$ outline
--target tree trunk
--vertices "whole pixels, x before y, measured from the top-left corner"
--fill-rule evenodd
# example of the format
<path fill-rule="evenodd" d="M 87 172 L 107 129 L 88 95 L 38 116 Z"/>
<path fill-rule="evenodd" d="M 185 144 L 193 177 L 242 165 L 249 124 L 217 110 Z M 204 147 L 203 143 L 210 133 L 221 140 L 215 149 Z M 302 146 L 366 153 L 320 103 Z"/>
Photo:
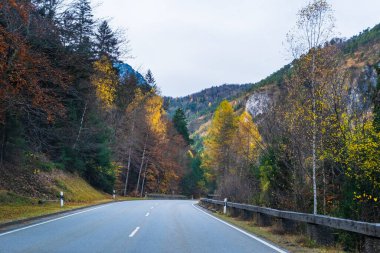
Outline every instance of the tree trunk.
<path fill-rule="evenodd" d="M 128 195 L 127 194 L 127 189 L 129 177 L 130 172 L 131 158 L 132 147 L 132 143 L 130 141 L 129 146 L 128 157 L 128 161 L 126 177 L 124 189 L 124 196 Z M 134 132 L 135 124 L 135 119 L 133 119 L 132 127 L 131 132 L 131 139 L 132 137 Z"/>
<path fill-rule="evenodd" d="M 323 167 L 323 171 L 322 169 L 323 175 L 323 210 L 325 216 L 326 214 L 326 175 L 324 165 Z"/>
<path fill-rule="evenodd" d="M 77 136 L 75 143 L 73 145 L 73 149 L 75 149 L 80 138 L 80 137 L 83 127 L 84 118 L 86 113 L 88 102 L 86 99 L 84 110 L 81 118 L 80 126 Z"/>
<path fill-rule="evenodd" d="M 148 136 L 148 134 L 146 134 L 146 138 L 145 139 L 143 152 L 142 156 L 142 160 L 140 166 L 139 172 L 138 179 L 136 187 L 136 193 L 138 193 L 139 188 L 139 184 L 142 171 L 142 170 L 144 163 L 146 148 Z"/>
<path fill-rule="evenodd" d="M 142 187 L 140 195 L 141 198 L 143 195 L 145 183 L 147 171 L 148 159 L 146 159 L 145 167 L 144 172 L 143 180 L 142 183 Z"/>
<path fill-rule="evenodd" d="M 2 139 L 1 143 L 0 158 L 0 167 L 2 167 L 4 163 L 5 149 L 7 140 L 6 129 L 6 124 L 5 122 L 3 126 L 2 124 Z"/>
<path fill-rule="evenodd" d="M 313 115 L 312 130 L 312 156 L 313 184 L 313 213 L 317 215 L 317 196 L 316 175 L 316 140 L 317 128 L 316 123 L 317 125 L 316 118 L 316 100 L 314 75 L 315 71 L 315 52 L 313 52 L 312 67 L 312 81 L 311 79 L 312 85 L 312 111 Z"/>
<path fill-rule="evenodd" d="M 127 194 L 127 189 L 129 177 L 130 172 L 131 156 L 132 147 L 130 145 L 128 155 L 128 162 L 126 176 L 124 188 L 124 192 L 123 195 L 126 196 Z"/>

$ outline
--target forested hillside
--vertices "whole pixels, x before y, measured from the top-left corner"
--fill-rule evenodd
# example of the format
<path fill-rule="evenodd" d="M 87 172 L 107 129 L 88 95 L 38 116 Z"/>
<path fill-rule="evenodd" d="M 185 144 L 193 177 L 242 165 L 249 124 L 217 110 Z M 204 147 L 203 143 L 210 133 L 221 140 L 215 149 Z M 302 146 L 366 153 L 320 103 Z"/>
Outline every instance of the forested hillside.
<path fill-rule="evenodd" d="M 189 123 L 191 133 L 203 134 L 207 127 L 218 104 L 223 100 L 233 101 L 234 107 L 240 109 L 245 106 L 256 117 L 256 111 L 261 111 L 261 109 L 250 105 L 249 99 L 256 100 L 255 96 L 259 96 L 264 93 L 264 100 L 268 94 L 270 98 L 277 95 L 277 93 L 283 85 L 285 78 L 289 75 L 292 64 L 290 63 L 270 75 L 266 78 L 256 83 L 237 85 L 223 85 L 204 90 L 185 97 L 176 98 L 166 97 L 165 102 L 171 117 L 177 108 L 182 108 L 186 113 Z M 380 35 L 380 23 L 372 28 L 368 28 L 359 34 L 348 39 L 332 38 L 330 44 L 338 44 L 348 64 L 364 65 L 368 63 L 376 60 L 377 54 L 373 52 L 378 48 L 374 44 L 379 41 Z M 258 101 L 260 107 L 264 104 L 268 101 Z M 203 131 L 199 132 L 200 128 Z"/>
<path fill-rule="evenodd" d="M 193 94 L 183 97 L 175 98 L 169 97 L 165 97 L 165 106 L 167 109 L 169 116 L 173 116 L 175 111 L 179 108 L 183 110 L 189 122 L 189 129 L 192 133 L 199 129 L 200 126 L 205 123 L 210 119 L 212 114 L 215 110 L 219 103 L 225 99 L 231 100 L 234 99 L 248 91 L 252 86 L 252 84 L 245 84 L 241 85 L 233 84 L 225 84 L 223 85 L 209 88 Z"/>
<path fill-rule="evenodd" d="M 303 42 L 305 47 L 292 63 L 257 84 L 252 85 L 251 89 L 232 99 L 226 96 L 227 100 L 220 103 L 209 122 L 201 126 L 204 135 L 203 146 L 199 155 L 199 168 L 202 172 L 201 186 L 223 198 L 227 197 L 231 200 L 282 209 L 314 213 L 374 222 L 380 222 L 380 175 L 379 171 L 380 152 L 379 112 L 380 80 L 380 24 L 347 40 L 333 37 L 325 40 L 314 41 L 317 36 Z M 307 34 L 301 30 L 313 23 L 308 19 L 320 16 L 306 14 L 317 10 L 328 16 L 332 15 L 331 7 L 324 1 L 315 1 L 300 11 L 300 17 L 295 36 Z M 344 237 L 345 243 L 353 245 L 355 240 Z M 209 114 L 200 114 L 201 119 Z M 203 106 L 208 104 L 207 97 Z"/>
<path fill-rule="evenodd" d="M 21 195 L 54 197 L 63 186 L 53 177 L 48 176 L 57 170 L 79 175 L 96 188 L 109 193 L 115 188 L 120 195 L 141 195 L 145 192 L 176 193 L 181 191 L 180 182 L 189 165 L 188 145 L 168 119 L 163 107 L 163 98 L 157 94 L 153 74 L 149 70 L 145 78 L 125 66 L 120 60 L 124 54 L 125 42 L 117 31 L 113 31 L 105 20 L 95 21 L 89 0 L 75 0 L 68 5 L 55 1 L 29 1 L 5 0 L 0 3 L 0 189 L 13 191 Z"/>

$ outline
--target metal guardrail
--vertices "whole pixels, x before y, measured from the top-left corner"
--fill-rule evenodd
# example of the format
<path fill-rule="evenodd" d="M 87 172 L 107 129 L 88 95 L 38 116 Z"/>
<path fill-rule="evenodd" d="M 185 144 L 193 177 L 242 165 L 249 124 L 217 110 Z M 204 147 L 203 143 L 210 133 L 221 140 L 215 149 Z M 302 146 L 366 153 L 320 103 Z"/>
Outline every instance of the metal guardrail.
<path fill-rule="evenodd" d="M 347 219 L 337 218 L 328 216 L 294 212 L 290 211 L 285 211 L 269 208 L 260 207 L 246 204 L 242 204 L 230 202 L 226 202 L 226 207 L 229 207 L 264 214 L 269 216 L 300 222 L 315 224 L 337 229 L 353 232 L 369 236 L 374 237 L 380 238 L 380 223 L 371 223 L 351 220 Z M 225 202 L 223 201 L 202 198 L 200 201 L 206 203 L 214 204 L 224 206 Z"/>

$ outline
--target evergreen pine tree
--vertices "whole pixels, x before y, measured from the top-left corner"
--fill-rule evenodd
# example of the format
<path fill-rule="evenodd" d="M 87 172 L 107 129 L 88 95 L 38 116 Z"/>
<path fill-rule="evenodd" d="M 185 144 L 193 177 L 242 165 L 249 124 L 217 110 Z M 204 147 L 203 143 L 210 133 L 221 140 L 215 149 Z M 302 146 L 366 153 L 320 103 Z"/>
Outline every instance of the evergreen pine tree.
<path fill-rule="evenodd" d="M 173 123 L 175 128 L 178 132 L 178 133 L 182 135 L 185 141 L 189 144 L 191 144 L 191 140 L 190 139 L 188 130 L 187 125 L 186 117 L 182 109 L 180 108 L 178 108 L 175 113 L 174 117 L 173 118 Z"/>
<path fill-rule="evenodd" d="M 107 21 L 103 21 L 99 27 L 95 35 L 95 50 L 99 58 L 103 56 L 107 56 L 108 57 L 113 61 L 118 60 L 116 59 L 120 56 L 119 45 L 120 41 L 117 39 L 116 35 L 109 26 Z"/>

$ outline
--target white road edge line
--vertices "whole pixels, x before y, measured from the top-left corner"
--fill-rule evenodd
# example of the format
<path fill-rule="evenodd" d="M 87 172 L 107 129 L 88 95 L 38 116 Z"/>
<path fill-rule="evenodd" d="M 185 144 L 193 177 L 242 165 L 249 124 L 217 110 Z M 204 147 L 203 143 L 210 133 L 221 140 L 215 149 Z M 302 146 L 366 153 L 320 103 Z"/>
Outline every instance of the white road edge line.
<path fill-rule="evenodd" d="M 43 222 L 35 224 L 21 228 L 13 230 L 3 233 L 0 234 L 0 237 L 17 232 L 31 228 L 42 225 L 59 220 L 70 217 L 76 215 L 92 211 L 98 209 L 108 206 L 109 205 L 106 205 L 102 206 L 90 209 L 84 211 L 78 212 L 68 215 L 57 218 Z"/>
<path fill-rule="evenodd" d="M 269 247 L 275 250 L 280 253 L 288 253 L 288 252 L 281 249 L 259 238 L 239 228 L 224 221 L 210 214 L 199 208 L 194 205 L 196 204 L 192 204 L 194 208 L 200 211 L 214 219 L 215 219 L 224 224 L 246 235 L 251 238 L 256 240 Z"/>
<path fill-rule="evenodd" d="M 146 215 L 146 217 L 150 215 L 149 211 L 148 213 L 146 213 L 145 217 Z"/>
<path fill-rule="evenodd" d="M 140 228 L 141 227 L 136 227 L 136 228 L 129 236 L 130 238 L 134 236 L 138 231 Z"/>

